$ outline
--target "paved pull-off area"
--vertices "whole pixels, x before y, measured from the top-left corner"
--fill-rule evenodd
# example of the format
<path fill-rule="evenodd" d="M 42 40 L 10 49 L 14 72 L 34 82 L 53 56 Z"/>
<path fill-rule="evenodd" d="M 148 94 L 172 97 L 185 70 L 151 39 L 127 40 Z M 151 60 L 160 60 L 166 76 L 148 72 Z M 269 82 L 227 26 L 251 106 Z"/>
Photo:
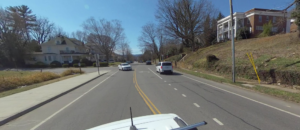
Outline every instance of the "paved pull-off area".
<path fill-rule="evenodd" d="M 244 89 L 215 82 L 182 73 L 176 72 L 172 75 L 162 74 L 156 73 L 155 66 L 151 65 L 139 64 L 132 64 L 133 71 L 119 71 L 117 67 L 113 68 L 106 74 L 48 103 L 41 106 L 33 111 L 29 112 L 18 118 L 0 126 L 0 130 L 83 130 L 115 121 L 131 118 L 129 109 L 131 106 L 133 117 L 157 114 L 174 113 L 178 115 L 182 118 L 189 124 L 206 121 L 208 124 L 197 129 L 220 130 L 296 130 L 300 129 L 300 105 L 298 104 L 285 101 L 269 96 Z M 27 99 L 32 93 L 28 93 L 24 98 L 23 103 L 17 104 L 20 106 L 31 104 Z M 58 84 L 57 88 L 47 91 L 55 91 L 67 84 Z M 41 90 L 34 95 L 45 93 Z M 13 99 L 11 97 L 11 104 L 15 104 Z M 12 107 L 10 110 L 19 109 Z M 2 110 L 2 100 L 0 99 Z M 36 99 L 40 101 L 45 99 Z"/>
<path fill-rule="evenodd" d="M 75 77 L 60 81 L 50 84 L 33 89 L 19 93 L 12 95 L 6 97 L 0 98 L 0 120 L 3 124 L 6 120 L 26 111 L 33 109 L 42 103 L 45 103 L 54 98 L 58 96 L 60 96 L 64 93 L 88 82 L 100 76 L 101 75 L 105 74 L 109 71 L 100 71 L 100 75 L 96 72 L 83 74 Z"/>

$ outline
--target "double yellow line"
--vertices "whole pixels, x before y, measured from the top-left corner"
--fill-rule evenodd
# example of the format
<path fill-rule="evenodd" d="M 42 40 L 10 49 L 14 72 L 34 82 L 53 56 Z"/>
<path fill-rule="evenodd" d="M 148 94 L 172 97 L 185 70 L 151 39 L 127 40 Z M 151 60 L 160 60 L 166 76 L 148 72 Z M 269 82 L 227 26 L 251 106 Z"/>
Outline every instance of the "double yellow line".
<path fill-rule="evenodd" d="M 136 88 L 140 95 L 143 99 L 148 107 L 149 107 L 153 114 L 161 114 L 161 113 L 151 101 L 141 89 L 138 84 L 137 82 L 136 75 L 136 71 L 134 71 L 133 80 L 134 85 L 135 83 L 135 88 Z"/>

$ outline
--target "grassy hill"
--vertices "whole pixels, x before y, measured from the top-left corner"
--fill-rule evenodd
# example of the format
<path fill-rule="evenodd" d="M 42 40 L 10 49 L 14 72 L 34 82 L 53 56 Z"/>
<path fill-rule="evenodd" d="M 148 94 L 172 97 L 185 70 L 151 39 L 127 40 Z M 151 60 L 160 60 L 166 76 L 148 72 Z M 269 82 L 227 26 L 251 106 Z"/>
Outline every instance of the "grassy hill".
<path fill-rule="evenodd" d="M 236 68 L 237 76 L 250 79 L 256 79 L 256 76 L 252 66 L 246 54 L 252 52 L 254 60 L 256 66 L 261 80 L 270 83 L 282 83 L 292 85 L 300 85 L 300 40 L 297 36 L 297 33 L 291 33 L 289 34 L 285 34 L 262 38 L 257 38 L 237 41 L 235 42 L 236 56 Z M 231 42 L 221 43 L 197 50 L 196 52 L 189 52 L 185 60 L 177 64 L 182 68 L 189 69 L 196 69 L 210 71 L 219 73 L 227 75 L 231 75 Z M 209 63 L 206 57 L 210 54 L 215 55 L 219 59 L 218 61 Z"/>

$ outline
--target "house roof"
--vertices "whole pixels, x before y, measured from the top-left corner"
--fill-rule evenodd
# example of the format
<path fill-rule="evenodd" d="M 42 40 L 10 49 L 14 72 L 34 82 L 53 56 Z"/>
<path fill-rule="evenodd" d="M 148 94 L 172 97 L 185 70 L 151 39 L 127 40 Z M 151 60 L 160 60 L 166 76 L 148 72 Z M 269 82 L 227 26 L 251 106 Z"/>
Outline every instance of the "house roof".
<path fill-rule="evenodd" d="M 252 13 L 250 12 L 257 11 L 262 11 L 275 12 L 284 12 L 282 10 L 278 10 L 268 9 L 257 8 L 253 8 L 253 9 L 246 11 L 245 14 Z"/>
<path fill-rule="evenodd" d="M 76 39 L 72 38 L 70 38 L 62 36 L 57 36 L 59 37 L 54 38 L 47 42 L 41 44 L 42 46 L 45 45 L 57 45 L 56 42 L 57 40 L 61 40 L 59 41 L 61 42 L 65 41 L 66 44 L 59 44 L 62 45 L 71 45 L 75 46 L 73 45 L 78 46 L 83 46 L 82 42 Z"/>

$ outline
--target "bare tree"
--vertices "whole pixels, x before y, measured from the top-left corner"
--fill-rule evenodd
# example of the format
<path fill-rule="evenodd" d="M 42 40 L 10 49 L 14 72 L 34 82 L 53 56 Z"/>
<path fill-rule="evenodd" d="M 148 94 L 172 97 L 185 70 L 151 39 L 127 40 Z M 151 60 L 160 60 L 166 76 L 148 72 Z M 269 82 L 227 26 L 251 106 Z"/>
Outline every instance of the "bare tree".
<path fill-rule="evenodd" d="M 79 30 L 75 32 L 73 32 L 71 33 L 71 37 L 72 37 L 82 42 L 86 42 L 86 40 L 87 36 L 85 32 Z"/>
<path fill-rule="evenodd" d="M 84 22 L 83 27 L 87 34 L 88 35 L 87 40 L 89 43 L 93 44 L 95 48 L 101 52 L 106 55 L 107 62 L 108 62 L 112 54 L 115 50 L 117 46 L 125 36 L 124 35 L 123 29 L 121 25 L 121 22 L 117 20 L 108 21 L 104 19 L 97 20 L 92 17 L 93 18 L 90 18 Z"/>
<path fill-rule="evenodd" d="M 57 25 L 55 26 L 54 26 L 53 30 L 50 35 L 48 39 L 48 41 L 52 39 L 53 38 L 57 37 L 58 36 L 64 36 L 69 37 L 68 33 L 63 30 L 63 28 Z"/>
<path fill-rule="evenodd" d="M 41 17 L 37 19 L 36 24 L 37 26 L 34 27 L 32 33 L 33 38 L 40 44 L 45 42 L 50 37 L 51 33 L 54 29 L 54 23 L 51 23 L 47 18 L 43 18 Z"/>
<path fill-rule="evenodd" d="M 139 40 L 139 45 L 142 50 L 142 51 L 149 50 L 157 57 L 159 57 L 160 56 L 159 51 L 157 44 L 157 39 L 155 38 L 159 38 L 157 36 L 157 32 L 155 24 L 151 23 L 149 23 L 145 25 L 142 28 L 142 33 L 138 40 Z"/>
<path fill-rule="evenodd" d="M 211 3 L 207 0 L 195 1 L 197 0 L 159 0 L 158 9 L 156 16 L 156 17 L 159 21 L 165 28 L 168 33 L 172 36 L 176 38 L 179 37 L 183 40 L 183 44 L 184 44 L 193 48 L 195 46 L 195 42 L 194 40 L 196 36 L 201 34 L 202 33 L 204 28 L 203 24 L 207 15 L 215 15 L 216 12 Z"/>
<path fill-rule="evenodd" d="M 122 40 L 120 43 L 118 48 L 120 48 L 118 50 L 120 54 L 121 52 L 122 58 L 123 62 L 125 59 L 126 52 L 129 47 L 128 43 L 126 42 L 128 41 Z"/>

